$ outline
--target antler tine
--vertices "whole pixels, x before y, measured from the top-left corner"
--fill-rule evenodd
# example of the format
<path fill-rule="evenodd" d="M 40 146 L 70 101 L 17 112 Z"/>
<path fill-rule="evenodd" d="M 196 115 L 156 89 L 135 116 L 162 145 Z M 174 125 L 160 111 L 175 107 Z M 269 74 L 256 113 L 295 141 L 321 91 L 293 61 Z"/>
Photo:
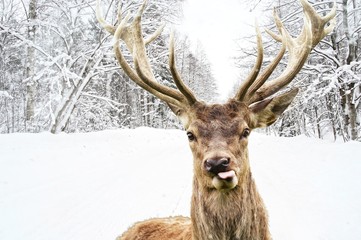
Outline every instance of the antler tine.
<path fill-rule="evenodd" d="M 170 43 L 169 64 L 170 68 L 173 79 L 178 89 L 183 95 L 187 101 L 189 105 L 193 105 L 197 101 L 191 90 L 185 85 L 180 76 L 177 70 L 175 65 L 174 48 L 174 38 L 172 33 L 171 36 Z M 141 79 L 147 83 L 152 87 L 157 89 L 160 91 L 165 91 L 165 86 L 157 83 L 151 80 L 150 76 L 153 75 L 152 72 L 146 72 L 152 69 L 150 68 L 143 68 L 140 66 L 148 66 L 150 65 L 147 57 L 143 56 L 139 56 L 138 54 L 134 54 L 134 59 L 137 64 L 136 70 Z M 135 33 L 137 37 L 135 39 L 134 45 L 137 46 L 137 53 L 144 54 L 145 52 L 145 47 L 143 41 L 142 34 L 140 26 L 142 12 L 144 11 L 146 0 L 139 10 L 136 16 L 135 21 L 137 22 L 137 26 Z M 155 39 L 152 35 L 150 39 Z M 182 100 L 181 98 L 176 100 Z M 139 52 L 138 50 L 143 50 Z M 140 60 L 143 62 L 138 62 Z"/>
<path fill-rule="evenodd" d="M 130 17 L 129 13 L 124 19 L 118 19 L 119 24 L 116 28 L 105 21 L 102 16 L 99 4 L 100 0 L 97 0 L 97 9 L 96 13 L 99 23 L 110 33 L 114 35 L 114 43 L 113 47 L 115 52 L 115 55 L 122 69 L 130 78 L 133 81 L 138 85 L 160 99 L 174 106 L 183 107 L 186 105 L 190 104 L 187 97 L 177 90 L 158 83 L 155 78 L 150 65 L 146 52 L 145 45 L 155 40 L 161 33 L 164 28 L 164 24 L 150 36 L 145 41 L 143 38 L 143 34 L 141 28 L 141 18 L 145 8 L 147 1 L 144 1 L 142 5 L 138 9 L 136 14 L 131 22 L 129 22 Z M 120 48 L 120 39 L 124 42 L 133 57 L 135 70 L 133 69 L 125 59 Z M 118 12 L 118 18 L 120 15 Z"/>
<path fill-rule="evenodd" d="M 277 28 L 281 35 L 278 35 L 266 29 L 266 32 L 273 38 L 277 41 L 281 42 L 282 46 L 278 54 L 277 55 L 270 64 L 266 67 L 249 88 L 246 93 L 243 100 L 244 102 L 248 102 L 254 94 L 266 81 L 280 62 L 284 54 L 286 49 L 285 39 L 286 33 L 285 35 L 284 27 L 275 10 L 274 10 L 273 14 Z"/>
<path fill-rule="evenodd" d="M 155 32 L 146 39 L 144 40 L 145 44 L 146 45 L 147 45 L 152 42 L 157 38 L 160 36 L 163 31 L 165 27 L 165 23 L 163 23 Z"/>
<path fill-rule="evenodd" d="M 335 19 L 334 18 L 336 14 L 337 6 L 335 0 L 333 7 L 329 13 L 325 16 L 320 16 L 312 6 L 307 0 L 302 0 L 300 1 L 303 7 L 305 16 L 312 24 L 312 29 L 316 30 L 318 31 L 313 31 L 312 48 L 316 46 L 326 35 L 332 31 L 335 23 Z M 330 22 L 330 26 L 325 28 L 325 25 Z"/>
<path fill-rule="evenodd" d="M 275 40 L 279 42 L 283 42 L 284 40 L 284 36 L 285 38 L 287 33 L 288 35 L 288 33 L 281 20 L 276 11 L 276 9 L 273 9 L 273 16 L 275 23 L 276 26 L 280 35 L 274 33 L 268 29 L 265 29 L 268 34 Z M 286 36 L 289 37 L 289 36 L 290 35 Z"/>
<path fill-rule="evenodd" d="M 262 72 L 256 80 L 249 89 L 245 98 L 245 102 L 249 102 L 252 97 L 258 89 L 264 85 L 267 80 L 279 63 L 283 57 L 286 50 L 286 46 L 284 41 L 282 41 L 282 46 L 279 52 L 275 58 L 273 60 Z"/>
<path fill-rule="evenodd" d="M 335 27 L 336 23 L 336 19 L 335 17 L 337 13 L 337 9 L 336 0 L 334 0 L 333 7 L 331 10 L 326 16 L 322 17 L 322 20 L 327 23 L 328 22 L 329 22 L 329 26 L 327 26 L 324 30 L 323 37 L 327 35 L 332 32 Z"/>
<path fill-rule="evenodd" d="M 279 58 L 283 53 L 278 55 L 274 61 L 269 67 L 269 73 L 263 74 L 256 80 L 256 84 L 249 91 L 249 104 L 262 100 L 274 94 L 284 87 L 289 84 L 300 70 L 306 61 L 313 47 L 315 47 L 333 28 L 333 19 L 336 13 L 336 7 L 334 6 L 330 13 L 323 17 L 317 14 L 314 8 L 305 0 L 300 0 L 304 11 L 304 25 L 299 36 L 295 38 L 292 37 L 283 25 L 278 16 L 275 17 L 275 22 L 281 33 L 282 36 L 271 33 L 271 36 L 277 41 L 282 41 L 289 53 L 287 66 L 281 75 L 270 81 L 265 82 L 280 60 Z M 328 22 L 330 22 L 330 26 L 325 27 Z M 282 53 L 284 50 L 280 49 Z"/>
<path fill-rule="evenodd" d="M 256 62 L 254 66 L 251 71 L 251 72 L 247 79 L 243 82 L 238 91 L 235 97 L 236 100 L 240 101 L 244 101 L 244 99 L 246 95 L 248 90 L 251 86 L 257 77 L 261 68 L 263 60 L 263 49 L 262 38 L 257 21 L 255 22 L 257 37 L 257 53 L 258 51 Z"/>
<path fill-rule="evenodd" d="M 191 90 L 185 85 L 180 76 L 176 68 L 175 59 L 174 33 L 172 32 L 170 37 L 169 54 L 169 65 L 172 76 L 177 87 L 181 93 L 185 96 L 188 101 L 190 105 L 193 105 L 197 100 Z"/>
<path fill-rule="evenodd" d="M 168 88 L 149 79 L 145 77 L 142 78 L 133 70 L 125 59 L 121 51 L 119 44 L 120 37 L 122 34 L 122 30 L 124 26 L 129 18 L 128 14 L 118 26 L 115 32 L 114 37 L 115 41 L 113 46 L 115 53 L 117 59 L 120 65 L 123 70 L 129 77 L 133 81 L 138 85 L 152 94 L 166 102 L 170 103 L 176 106 L 182 106 L 182 96 L 174 89 Z M 137 52 L 137 48 L 133 48 L 132 52 L 136 57 Z M 134 61 L 137 69 L 138 62 L 138 58 L 134 57 Z"/>
<path fill-rule="evenodd" d="M 102 12 L 100 8 L 100 0 L 97 0 L 96 3 L 96 16 L 98 21 L 104 29 L 110 33 L 110 34 L 114 35 L 116 28 L 112 25 L 106 22 L 103 16 Z M 118 15 L 119 20 L 120 19 L 120 15 Z M 118 12 L 119 14 L 119 10 L 118 8 Z"/>
<path fill-rule="evenodd" d="M 160 36 L 164 29 L 165 25 L 165 23 L 162 23 L 160 27 L 151 35 L 146 39 L 144 40 L 144 44 L 147 45 L 152 42 L 158 37 Z M 143 4 L 139 7 L 138 12 L 136 16 L 139 25 L 140 27 L 141 17 L 144 11 L 147 4 L 148 0 L 144 0 Z"/>

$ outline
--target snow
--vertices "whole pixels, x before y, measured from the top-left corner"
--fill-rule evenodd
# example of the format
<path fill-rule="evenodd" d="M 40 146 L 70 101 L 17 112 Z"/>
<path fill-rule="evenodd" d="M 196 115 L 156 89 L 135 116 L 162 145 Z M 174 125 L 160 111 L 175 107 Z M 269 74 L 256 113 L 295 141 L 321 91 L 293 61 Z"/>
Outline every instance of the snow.
<path fill-rule="evenodd" d="M 0 99 L 2 97 L 12 99 L 14 98 L 6 91 L 0 91 Z"/>
<path fill-rule="evenodd" d="M 147 128 L 140 128 L 133 130 L 117 130 L 83 134 L 63 134 L 53 135 L 49 133 L 0 135 L 0 239 L 9 240 L 51 240 L 113 239 L 136 221 L 152 217 L 175 215 L 189 215 L 192 177 L 192 158 L 184 132 L 176 130 L 159 130 Z M 249 149 L 253 174 L 269 211 L 271 231 L 274 239 L 279 240 L 315 239 L 330 240 L 346 239 L 351 240 L 361 239 L 361 205 L 361 143 L 353 142 L 345 143 L 325 141 L 307 138 L 303 136 L 294 138 L 278 138 L 252 133 Z"/>

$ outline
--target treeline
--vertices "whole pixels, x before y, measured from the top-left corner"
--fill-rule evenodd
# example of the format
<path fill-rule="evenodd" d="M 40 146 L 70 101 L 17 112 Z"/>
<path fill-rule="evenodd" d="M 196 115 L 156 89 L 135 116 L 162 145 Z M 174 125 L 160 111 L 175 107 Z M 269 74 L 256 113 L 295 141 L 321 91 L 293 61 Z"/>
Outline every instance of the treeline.
<path fill-rule="evenodd" d="M 163 128 L 178 127 L 178 123 L 165 104 L 141 89 L 131 81 L 118 66 L 113 53 L 111 36 L 103 31 L 97 22 L 95 15 L 95 1 L 76 0 L 68 1 L 62 0 L 54 1 L 36 0 L 22 1 L 5 0 L 0 6 L 0 133 L 51 131 L 55 133 L 63 131 L 70 132 L 93 131 L 114 128 L 146 126 Z M 149 2 L 145 14 L 144 33 L 151 33 L 164 22 L 169 26 L 159 38 L 152 45 L 148 46 L 148 54 L 158 81 L 170 86 L 174 85 L 168 67 L 168 42 L 171 25 L 180 21 L 182 14 L 182 0 L 157 0 Z M 185 36 L 178 34 L 176 38 L 177 53 L 177 65 L 184 79 L 198 94 L 200 98 L 209 101 L 216 97 L 216 87 L 209 62 L 201 48 L 191 52 L 190 43 Z M 135 11 L 143 1 L 114 1 L 102 0 L 103 10 L 109 22 L 115 23 L 117 10 L 119 3 L 123 13 Z"/>

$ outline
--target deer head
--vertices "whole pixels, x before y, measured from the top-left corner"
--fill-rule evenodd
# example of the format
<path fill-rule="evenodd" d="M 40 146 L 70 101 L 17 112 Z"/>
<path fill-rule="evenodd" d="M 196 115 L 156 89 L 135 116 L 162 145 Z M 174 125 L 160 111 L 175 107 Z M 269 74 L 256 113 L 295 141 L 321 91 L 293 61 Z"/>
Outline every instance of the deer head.
<path fill-rule="evenodd" d="M 236 187 L 249 170 L 247 147 L 247 138 L 253 129 L 268 126 L 276 121 L 279 116 L 284 112 L 299 91 L 294 89 L 280 95 L 276 94 L 291 82 L 295 75 L 300 71 L 312 49 L 316 45 L 334 28 L 335 5 L 331 12 L 325 16 L 319 16 L 309 3 L 305 0 L 301 0 L 304 12 L 304 25 L 300 35 L 295 38 L 290 35 L 275 12 L 274 17 L 279 34 L 266 30 L 275 40 L 282 43 L 282 47 L 273 61 L 261 71 L 263 56 L 262 37 L 257 26 L 257 43 L 258 53 L 256 63 L 248 77 L 241 85 L 236 95 L 225 104 L 219 104 L 209 105 L 197 99 L 193 93 L 183 82 L 176 68 L 174 52 L 174 39 L 172 34 L 170 39 L 169 56 L 169 68 L 178 89 L 174 89 L 163 85 L 156 81 L 146 54 L 146 46 L 160 35 L 164 26 L 160 27 L 154 34 L 144 40 L 141 25 L 141 18 L 146 5 L 146 0 L 140 7 L 131 22 L 129 15 L 118 19 L 118 26 L 112 26 L 104 21 L 99 6 L 99 0 L 97 6 L 97 17 L 102 26 L 110 33 L 114 35 L 114 46 L 115 55 L 121 67 L 128 76 L 137 84 L 160 99 L 166 102 L 182 123 L 186 131 L 194 158 L 195 177 L 200 181 L 200 185 L 209 188 L 214 188 L 220 190 L 230 190 Z M 288 50 L 288 64 L 280 76 L 270 80 L 267 80 L 284 55 Z M 120 40 L 124 42 L 133 57 L 134 63 L 134 68 L 125 60 L 120 47 Z"/>

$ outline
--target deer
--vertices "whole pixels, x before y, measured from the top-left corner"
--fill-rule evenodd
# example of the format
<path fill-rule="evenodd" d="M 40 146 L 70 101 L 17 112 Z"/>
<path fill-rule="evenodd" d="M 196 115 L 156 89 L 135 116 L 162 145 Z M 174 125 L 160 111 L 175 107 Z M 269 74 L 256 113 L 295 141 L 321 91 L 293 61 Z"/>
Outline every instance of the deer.
<path fill-rule="evenodd" d="M 224 103 L 208 104 L 197 98 L 190 88 L 183 81 L 176 67 L 174 35 L 170 35 L 169 54 L 169 69 L 177 89 L 160 84 L 156 79 L 146 53 L 146 46 L 155 40 L 165 28 L 163 24 L 152 34 L 145 38 L 141 28 L 142 17 L 147 1 L 142 4 L 133 16 L 127 15 L 123 18 L 118 14 L 117 24 L 113 25 L 106 22 L 100 8 L 100 0 L 97 0 L 96 17 L 101 26 L 114 37 L 113 46 L 115 56 L 120 66 L 129 78 L 142 88 L 166 103 L 182 124 L 185 130 L 193 157 L 193 178 L 190 217 L 177 216 L 161 218 L 154 218 L 136 223 L 121 235 L 118 240 L 144 239 L 151 240 L 173 239 L 184 240 L 271 240 L 267 210 L 257 188 L 251 172 L 248 151 L 248 138 L 252 130 L 269 126 L 274 123 L 289 106 L 298 93 L 298 88 L 284 89 L 300 71 L 314 47 L 327 35 L 332 32 L 335 25 L 336 5 L 324 16 L 319 15 L 307 0 L 300 0 L 303 10 L 303 26 L 299 36 L 291 37 L 275 10 L 273 14 L 278 34 L 266 28 L 266 32 L 281 46 L 275 58 L 261 71 L 263 63 L 263 49 L 262 38 L 259 27 L 256 25 L 257 52 L 256 61 L 248 76 L 241 84 L 234 97 Z M 279 76 L 269 79 L 273 71 L 288 52 L 287 66 Z M 120 46 L 122 41 L 132 56 L 133 64 L 126 60 Z"/>

